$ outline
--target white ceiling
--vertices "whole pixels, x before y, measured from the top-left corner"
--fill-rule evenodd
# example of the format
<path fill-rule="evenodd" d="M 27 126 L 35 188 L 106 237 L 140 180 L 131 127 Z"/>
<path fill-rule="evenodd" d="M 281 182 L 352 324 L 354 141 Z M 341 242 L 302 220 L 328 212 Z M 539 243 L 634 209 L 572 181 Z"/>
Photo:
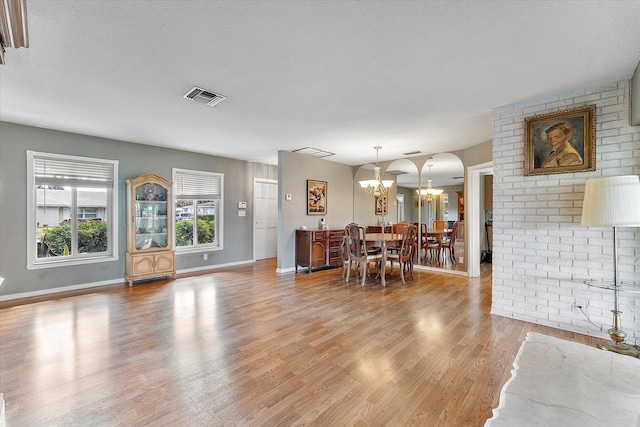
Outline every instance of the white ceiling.
<path fill-rule="evenodd" d="M 640 1 L 231 1 L 27 0 L 30 49 L 7 49 L 5 66 L 0 66 L 0 120 L 271 164 L 277 164 L 277 151 L 313 147 L 336 153 L 326 159 L 354 166 L 376 160 L 373 146 L 381 144 L 380 161 L 401 158 L 405 152 L 420 151 L 425 154 L 462 149 L 492 139 L 492 108 L 530 99 L 630 78 L 640 58 Z M 213 109 L 182 98 L 195 85 L 228 97 Z"/>

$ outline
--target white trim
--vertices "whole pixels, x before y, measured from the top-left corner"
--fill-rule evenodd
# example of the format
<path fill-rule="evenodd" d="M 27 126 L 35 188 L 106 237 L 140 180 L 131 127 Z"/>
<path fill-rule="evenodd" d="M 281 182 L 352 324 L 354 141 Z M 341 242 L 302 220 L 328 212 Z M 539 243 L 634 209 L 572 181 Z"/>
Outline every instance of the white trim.
<path fill-rule="evenodd" d="M 276 270 L 276 274 L 282 274 L 295 273 L 295 267 L 290 267 L 288 268 L 277 268 Z"/>
<path fill-rule="evenodd" d="M 118 218 L 118 171 L 119 161 L 106 159 L 75 156 L 26 150 L 27 164 L 27 261 L 26 269 L 30 270 L 104 262 L 111 262 L 119 260 L 118 247 L 118 237 L 119 233 Z M 107 226 L 108 230 L 107 249 L 109 255 L 99 254 L 95 255 L 87 254 L 79 254 L 69 258 L 52 262 L 45 259 L 37 259 L 36 244 L 36 226 L 37 192 L 35 185 L 35 176 L 34 163 L 36 157 L 44 157 L 65 159 L 71 161 L 111 164 L 113 169 L 113 173 L 111 186 L 107 188 L 107 202 L 106 211 L 109 212 Z M 71 211 L 73 216 L 77 215 L 76 206 L 76 197 L 73 197 Z M 77 220 L 73 227 L 73 238 L 77 239 Z M 32 196 L 30 201 L 28 195 Z"/>
<path fill-rule="evenodd" d="M 220 251 L 224 249 L 224 247 L 220 246 L 211 245 L 207 246 L 208 245 L 202 245 L 194 246 L 190 246 L 176 247 L 174 250 L 176 255 L 182 255 L 198 253 L 206 253 L 216 251 Z"/>
<path fill-rule="evenodd" d="M 480 211 L 480 198 L 481 176 L 493 173 L 493 161 L 468 167 L 467 170 L 468 181 L 467 194 L 465 194 L 465 211 L 466 217 L 465 221 L 467 232 L 465 235 L 467 256 L 467 269 L 469 277 L 480 277 L 480 255 L 481 249 L 480 234 L 481 220 L 484 224 L 484 216 Z"/>
<path fill-rule="evenodd" d="M 66 292 L 87 289 L 100 287 L 121 284 L 125 284 L 122 278 L 109 280 L 68 286 L 52 288 L 29 292 L 25 292 L 0 296 L 0 301 L 7 301 L 35 297 L 43 296 Z"/>
<path fill-rule="evenodd" d="M 87 289 L 120 284 L 124 285 L 127 283 L 121 278 L 109 280 L 75 285 L 40 290 L 36 291 L 11 294 L 0 296 L 0 302 L 27 298 L 43 296 L 72 291 Z M 213 267 L 212 265 L 188 269 L 178 270 L 177 269 L 176 274 L 185 274 L 194 272 L 198 272 L 210 270 L 214 270 L 227 267 L 254 263 L 252 260 L 244 260 L 246 261 L 241 261 L 215 265 Z"/>
<path fill-rule="evenodd" d="M 422 271 L 426 271 L 440 273 L 458 275 L 465 276 L 469 276 L 468 272 L 465 271 L 451 270 L 440 267 L 435 267 L 419 265 L 420 264 L 414 264 L 414 270 Z"/>
<path fill-rule="evenodd" d="M 176 185 L 176 174 L 191 174 L 192 176 L 199 175 L 203 177 L 214 178 L 219 180 L 219 197 L 213 197 L 216 201 L 217 209 L 215 221 L 216 227 L 216 239 L 214 244 L 182 246 L 177 246 L 176 241 L 176 226 L 172 227 L 172 234 L 173 246 L 176 254 L 181 253 L 207 252 L 215 250 L 223 250 L 224 246 L 224 173 L 216 172 L 195 170 L 176 168 L 172 168 L 172 187 L 173 191 L 171 203 L 171 208 L 174 216 L 176 211 L 176 200 L 178 196 Z"/>
<path fill-rule="evenodd" d="M 66 267 L 70 266 L 91 264 L 107 262 L 116 262 L 120 257 L 116 254 L 115 256 L 106 256 L 82 258 L 68 259 L 55 259 L 58 257 L 52 257 L 51 260 L 44 260 L 35 264 L 26 266 L 28 270 L 49 269 L 49 268 Z"/>

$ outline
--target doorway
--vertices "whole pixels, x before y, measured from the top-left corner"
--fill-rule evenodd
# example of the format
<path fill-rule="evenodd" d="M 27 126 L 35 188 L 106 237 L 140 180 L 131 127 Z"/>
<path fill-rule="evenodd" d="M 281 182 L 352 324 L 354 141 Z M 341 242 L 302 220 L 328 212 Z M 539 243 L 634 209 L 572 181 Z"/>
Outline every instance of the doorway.
<path fill-rule="evenodd" d="M 278 191 L 278 182 L 274 180 L 260 179 L 254 178 L 254 260 L 277 257 L 277 234 L 278 212 L 278 203 L 277 199 Z"/>
<path fill-rule="evenodd" d="M 468 197 L 468 208 L 466 209 L 468 222 L 468 240 L 467 244 L 468 254 L 468 272 L 470 277 L 476 277 L 480 276 L 481 249 L 483 245 L 483 240 L 486 221 L 483 199 L 484 199 L 483 188 L 484 176 L 493 174 L 493 162 L 489 162 L 482 164 L 473 166 L 468 168 L 468 174 L 469 181 L 467 191 Z"/>

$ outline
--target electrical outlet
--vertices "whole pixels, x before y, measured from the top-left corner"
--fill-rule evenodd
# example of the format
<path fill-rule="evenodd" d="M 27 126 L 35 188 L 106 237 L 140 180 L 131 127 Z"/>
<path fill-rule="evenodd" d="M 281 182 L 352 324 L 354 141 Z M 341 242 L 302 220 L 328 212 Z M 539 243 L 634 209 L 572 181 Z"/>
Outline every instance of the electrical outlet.
<path fill-rule="evenodd" d="M 206 260 L 208 260 L 208 254 L 206 253 L 203 254 L 203 259 Z"/>
<path fill-rule="evenodd" d="M 574 299 L 574 301 L 571 306 L 571 310 L 573 311 L 584 310 L 586 307 L 586 302 L 584 301 L 580 301 L 576 299 Z"/>

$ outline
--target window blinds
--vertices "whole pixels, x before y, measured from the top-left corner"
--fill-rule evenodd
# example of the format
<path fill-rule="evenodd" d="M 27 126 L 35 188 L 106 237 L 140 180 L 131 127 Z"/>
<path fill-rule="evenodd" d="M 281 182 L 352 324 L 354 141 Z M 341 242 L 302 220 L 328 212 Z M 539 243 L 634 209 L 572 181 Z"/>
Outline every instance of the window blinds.
<path fill-rule="evenodd" d="M 221 195 L 221 174 L 213 173 L 174 169 L 174 177 L 175 197 L 179 199 L 220 199 Z"/>
<path fill-rule="evenodd" d="M 90 188 L 112 188 L 114 179 L 114 166 L 115 162 L 109 161 L 95 161 L 91 159 L 68 156 L 50 156 L 34 155 L 34 176 L 36 185 L 45 185 Z"/>

